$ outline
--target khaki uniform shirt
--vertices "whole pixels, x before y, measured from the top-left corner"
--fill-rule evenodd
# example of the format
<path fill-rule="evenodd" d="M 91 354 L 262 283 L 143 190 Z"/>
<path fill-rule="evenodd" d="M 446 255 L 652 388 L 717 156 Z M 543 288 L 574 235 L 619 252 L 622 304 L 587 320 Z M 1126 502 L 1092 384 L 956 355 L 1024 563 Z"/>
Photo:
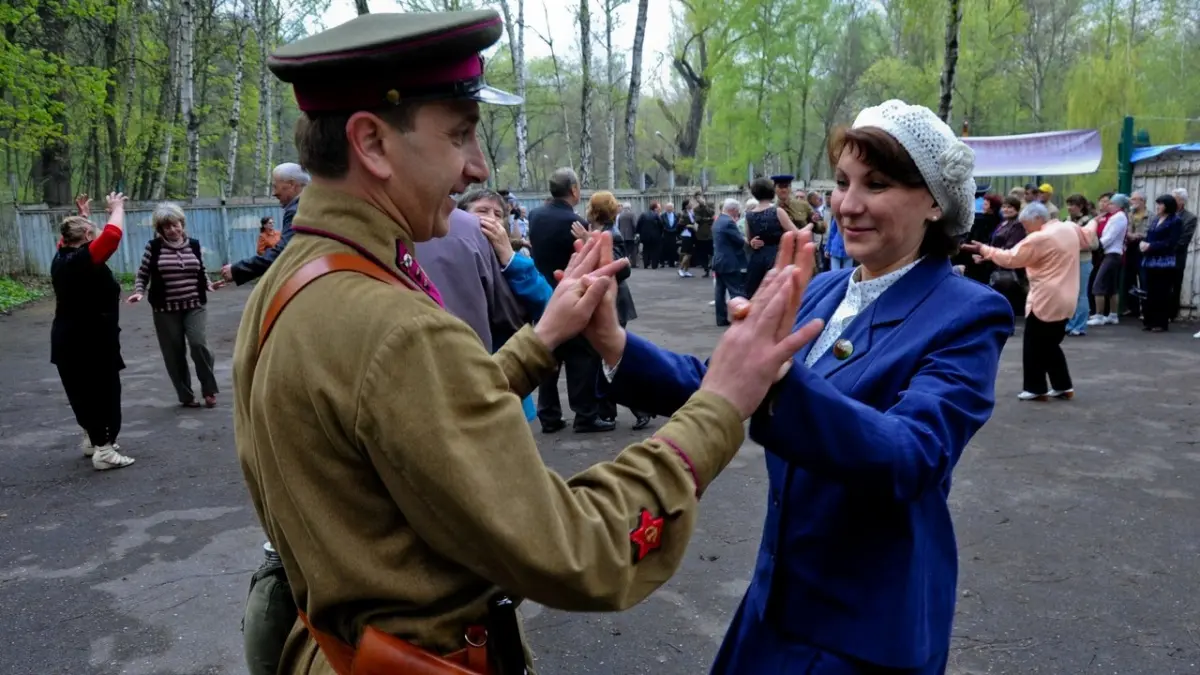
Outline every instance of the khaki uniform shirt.
<path fill-rule="evenodd" d="M 696 519 L 699 494 L 736 453 L 745 436 L 739 414 L 725 399 L 700 391 L 657 433 L 680 449 L 654 439 L 628 447 L 613 460 L 565 480 L 544 466 L 520 402 L 556 366 L 552 355 L 527 326 L 492 356 L 469 327 L 424 295 L 346 271 L 322 277 L 300 292 L 280 316 L 260 355 L 255 350 L 265 310 L 276 291 L 304 263 L 323 254 L 354 251 L 347 244 L 298 232 L 249 298 L 238 333 L 234 359 L 235 429 L 238 454 L 259 520 L 282 559 L 297 602 L 316 627 L 354 645 L 368 624 L 440 654 L 462 649 L 464 627 L 485 619 L 487 598 L 498 590 L 555 608 L 586 611 L 619 610 L 633 606 L 670 578 L 680 564 Z M 412 250 L 410 233 L 370 204 L 316 183 L 307 188 L 294 224 L 325 230 L 354 241 L 391 267 L 397 269 L 397 240 Z M 280 673 L 333 672 L 298 621 L 283 655 Z M 663 519 L 660 547 L 635 564 L 631 538 L 643 509 Z"/>
<path fill-rule="evenodd" d="M 781 201 L 777 199 L 777 205 L 782 206 L 794 223 L 797 229 L 802 229 L 808 225 L 813 210 L 806 200 L 800 199 L 792 198 L 785 201 Z M 814 234 L 824 234 L 826 227 L 825 222 L 814 224 L 813 231 Z"/>

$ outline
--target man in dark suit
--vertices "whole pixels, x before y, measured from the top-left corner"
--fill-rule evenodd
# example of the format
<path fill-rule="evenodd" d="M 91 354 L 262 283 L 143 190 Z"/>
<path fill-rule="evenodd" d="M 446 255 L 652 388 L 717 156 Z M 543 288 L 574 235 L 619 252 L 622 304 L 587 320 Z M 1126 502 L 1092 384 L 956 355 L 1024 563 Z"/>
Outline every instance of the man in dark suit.
<path fill-rule="evenodd" d="M 264 274 L 286 247 L 292 237 L 291 223 L 296 212 L 301 194 L 310 181 L 310 177 L 298 163 L 284 163 L 275 167 L 272 173 L 273 196 L 278 199 L 283 209 L 281 237 L 276 245 L 260 254 L 234 263 L 224 265 L 222 269 L 222 279 L 241 285 L 259 278 Z"/>
<path fill-rule="evenodd" d="M 662 225 L 663 236 L 660 245 L 660 264 L 665 267 L 675 267 L 679 261 L 679 236 L 682 225 L 680 216 L 675 211 L 674 203 L 667 202 L 660 218 Z"/>
<path fill-rule="evenodd" d="M 716 320 L 718 326 L 730 326 L 727 314 L 726 293 L 731 297 L 744 296 L 748 260 L 745 250 L 746 242 L 737 224 L 740 214 L 741 204 L 735 199 L 725 199 L 721 213 L 713 223 L 712 230 L 714 252 L 712 269 L 716 276 L 714 288 Z"/>
<path fill-rule="evenodd" d="M 586 229 L 588 224 L 573 210 L 580 201 L 580 186 L 575 172 L 569 168 L 560 168 L 552 174 L 549 181 L 551 201 L 529 213 L 529 239 L 535 266 L 552 287 L 557 286 L 553 271 L 565 269 L 574 251 L 575 237 L 571 227 L 577 223 Z M 554 352 L 566 369 L 569 404 L 575 415 L 573 427 L 576 432 L 612 431 L 616 423 L 601 418 L 595 385 L 601 368 L 600 357 L 580 335 L 562 345 Z M 558 390 L 558 373 L 542 382 L 538 390 L 537 413 L 544 433 L 553 433 L 565 428 Z"/>
<path fill-rule="evenodd" d="M 645 211 L 638 217 L 635 227 L 636 236 L 640 239 L 642 247 L 642 257 L 643 267 L 657 269 L 660 263 L 660 249 L 663 237 L 663 226 L 660 218 L 658 202 L 651 202 L 649 210 Z"/>

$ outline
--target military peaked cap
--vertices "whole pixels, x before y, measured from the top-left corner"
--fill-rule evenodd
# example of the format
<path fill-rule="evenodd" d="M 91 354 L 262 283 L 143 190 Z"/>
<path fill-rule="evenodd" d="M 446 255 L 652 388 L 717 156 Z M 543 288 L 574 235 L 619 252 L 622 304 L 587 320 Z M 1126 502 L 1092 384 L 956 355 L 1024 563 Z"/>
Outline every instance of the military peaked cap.
<path fill-rule="evenodd" d="M 794 180 L 794 175 L 781 174 L 772 176 L 771 179 L 776 185 L 790 185 Z"/>
<path fill-rule="evenodd" d="M 365 14 L 343 24 L 283 46 L 268 58 L 268 67 L 281 80 L 292 85 L 299 108 L 306 112 L 348 112 L 379 109 L 405 101 L 464 99 L 503 105 L 517 105 L 523 99 L 485 84 L 482 51 L 498 42 L 504 25 L 494 9 L 464 12 Z"/>

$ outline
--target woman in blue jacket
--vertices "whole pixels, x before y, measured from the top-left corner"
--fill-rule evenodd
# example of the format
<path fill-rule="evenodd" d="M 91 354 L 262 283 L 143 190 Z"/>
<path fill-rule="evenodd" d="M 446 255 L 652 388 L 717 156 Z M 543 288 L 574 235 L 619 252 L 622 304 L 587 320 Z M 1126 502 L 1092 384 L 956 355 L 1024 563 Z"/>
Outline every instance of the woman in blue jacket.
<path fill-rule="evenodd" d="M 717 657 L 713 673 L 759 673 L 939 675 L 945 672 L 956 598 L 957 550 L 948 504 L 952 472 L 968 442 L 993 413 L 995 380 L 1001 351 L 1014 326 L 1009 302 L 991 289 L 952 273 L 950 258 L 973 219 L 973 154 L 930 109 L 893 100 L 861 112 L 852 127 L 834 132 L 828 151 L 837 184 L 831 202 L 848 254 L 860 267 L 815 276 L 809 284 L 794 326 L 824 321 L 821 336 L 798 353 L 751 421 L 750 436 L 765 448 L 769 480 L 768 509 L 754 576 Z M 673 354 L 619 328 L 612 308 L 597 312 L 585 333 L 606 362 L 601 384 L 619 403 L 669 416 L 700 385 L 706 366 L 696 358 Z M 780 252 L 781 262 L 812 270 L 811 244 Z M 745 316 L 742 306 L 733 306 L 732 316 Z"/>
<path fill-rule="evenodd" d="M 458 202 L 458 207 L 479 217 L 482 231 L 491 243 L 501 266 L 503 276 L 513 293 L 522 302 L 531 322 L 539 319 L 551 296 L 553 290 L 545 279 L 537 270 L 531 257 L 515 254 L 507 224 L 508 203 L 499 193 L 486 189 L 475 189 L 463 195 Z M 536 409 L 531 395 L 521 401 L 528 421 L 536 418 Z M 512 334 L 500 334 L 494 327 L 492 351 L 499 350 Z"/>
<path fill-rule="evenodd" d="M 1171 293 L 1180 293 L 1173 285 L 1176 261 L 1175 253 L 1181 234 L 1182 222 L 1177 213 L 1179 209 L 1177 200 L 1169 193 L 1156 198 L 1156 216 L 1139 245 L 1142 255 L 1141 264 L 1146 296 L 1143 302 L 1142 317 L 1145 331 L 1164 332 L 1168 330 Z"/>

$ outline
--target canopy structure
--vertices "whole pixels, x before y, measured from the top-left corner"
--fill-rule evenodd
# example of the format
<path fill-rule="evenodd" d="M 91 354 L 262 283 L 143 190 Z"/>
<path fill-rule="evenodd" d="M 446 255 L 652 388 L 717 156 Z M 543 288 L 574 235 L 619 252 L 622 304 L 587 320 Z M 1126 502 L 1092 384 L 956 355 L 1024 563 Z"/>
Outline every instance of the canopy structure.
<path fill-rule="evenodd" d="M 961 140 L 975 151 L 975 175 L 982 177 L 1074 175 L 1092 173 L 1098 169 L 1103 155 L 1101 136 L 1097 129 L 1084 129 L 1004 136 L 986 137 L 966 137 Z"/>
<path fill-rule="evenodd" d="M 1131 162 L 1135 164 L 1144 161 L 1150 160 L 1171 152 L 1186 153 L 1196 153 L 1200 152 L 1200 143 L 1182 144 L 1166 145 L 1135 148 L 1132 153 Z"/>

